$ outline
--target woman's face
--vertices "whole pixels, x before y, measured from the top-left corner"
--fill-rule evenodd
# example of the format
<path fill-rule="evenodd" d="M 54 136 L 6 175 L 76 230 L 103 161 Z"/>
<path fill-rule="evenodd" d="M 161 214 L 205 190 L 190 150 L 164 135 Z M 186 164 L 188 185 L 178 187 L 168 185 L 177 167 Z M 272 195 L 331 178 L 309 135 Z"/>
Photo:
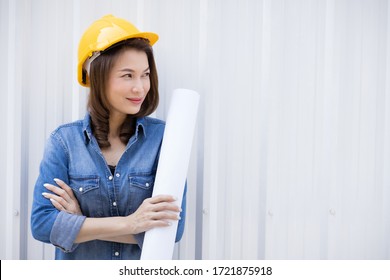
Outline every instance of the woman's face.
<path fill-rule="evenodd" d="M 150 72 L 148 60 L 146 53 L 135 49 L 126 49 L 117 58 L 109 75 L 107 87 L 107 98 L 110 105 L 110 112 L 111 116 L 114 114 L 124 115 L 131 114 L 135 114 L 139 112 L 142 104 L 150 88 L 150 81 L 149 76 Z"/>

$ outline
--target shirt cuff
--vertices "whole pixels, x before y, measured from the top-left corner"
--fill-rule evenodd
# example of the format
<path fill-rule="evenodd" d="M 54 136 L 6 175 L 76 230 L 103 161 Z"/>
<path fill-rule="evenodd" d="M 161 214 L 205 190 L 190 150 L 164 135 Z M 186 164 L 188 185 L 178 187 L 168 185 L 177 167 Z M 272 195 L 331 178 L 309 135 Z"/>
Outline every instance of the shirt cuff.
<path fill-rule="evenodd" d="M 50 236 L 50 242 L 55 246 L 59 248 L 65 252 L 72 252 L 77 248 L 78 244 L 74 242 L 86 217 L 84 216 L 72 214 L 62 211 L 60 211 L 53 225 L 52 230 Z"/>
<path fill-rule="evenodd" d="M 138 245 L 140 249 L 142 249 L 145 233 L 146 232 L 140 232 L 142 233 L 136 234 L 134 236 L 135 240 L 136 240 Z"/>

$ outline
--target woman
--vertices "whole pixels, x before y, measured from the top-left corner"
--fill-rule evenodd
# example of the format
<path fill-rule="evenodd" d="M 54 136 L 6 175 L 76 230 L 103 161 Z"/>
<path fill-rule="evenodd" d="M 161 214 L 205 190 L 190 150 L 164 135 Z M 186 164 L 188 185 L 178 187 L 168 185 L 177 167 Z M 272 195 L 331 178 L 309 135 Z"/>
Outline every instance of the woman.
<path fill-rule="evenodd" d="M 35 187 L 31 220 L 32 234 L 36 239 L 56 246 L 56 259 L 140 259 L 144 232 L 152 228 L 168 226 L 171 221 L 179 220 L 176 241 L 180 240 L 184 229 L 185 197 L 181 208 L 175 204 L 175 198 L 168 195 L 162 195 L 151 198 L 164 127 L 164 122 L 146 116 L 152 113 L 156 108 L 159 100 L 157 72 L 151 47 L 159 37 L 153 33 L 141 32 L 130 23 L 122 19 L 109 15 L 98 20 L 89 27 L 80 41 L 79 52 L 78 81 L 82 86 L 90 86 L 88 105 L 88 112 L 83 120 L 61 126 L 54 131 L 48 140 Z"/>

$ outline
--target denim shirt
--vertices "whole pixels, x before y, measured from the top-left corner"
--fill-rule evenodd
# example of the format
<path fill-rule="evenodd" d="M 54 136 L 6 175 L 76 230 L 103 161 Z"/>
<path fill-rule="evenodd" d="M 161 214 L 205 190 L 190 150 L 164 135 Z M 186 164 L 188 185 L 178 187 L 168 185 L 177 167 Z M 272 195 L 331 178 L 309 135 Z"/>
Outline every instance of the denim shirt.
<path fill-rule="evenodd" d="M 56 246 L 55 259 L 140 259 L 144 233 L 137 234 L 134 236 L 138 244 L 128 244 L 96 240 L 86 242 L 78 244 L 74 242 L 86 217 L 103 217 L 126 216 L 135 212 L 143 201 L 152 195 L 159 155 L 165 125 L 163 121 L 148 117 L 137 119 L 135 133 L 130 139 L 123 154 L 116 167 L 115 174 L 112 175 L 95 138 L 91 130 L 89 113 L 85 119 L 61 126 L 52 133 L 46 144 L 44 154 L 34 192 L 31 219 L 31 226 L 33 237 L 43 242 L 52 244 Z M 57 210 L 50 201 L 42 196 L 42 192 L 49 192 L 42 184 L 47 183 L 55 184 L 53 178 L 59 178 L 71 187 L 80 206 L 83 215 L 77 215 Z M 186 192 L 186 187 L 183 198 L 181 217 L 176 236 L 176 242 L 180 240 L 183 234 L 185 218 Z"/>

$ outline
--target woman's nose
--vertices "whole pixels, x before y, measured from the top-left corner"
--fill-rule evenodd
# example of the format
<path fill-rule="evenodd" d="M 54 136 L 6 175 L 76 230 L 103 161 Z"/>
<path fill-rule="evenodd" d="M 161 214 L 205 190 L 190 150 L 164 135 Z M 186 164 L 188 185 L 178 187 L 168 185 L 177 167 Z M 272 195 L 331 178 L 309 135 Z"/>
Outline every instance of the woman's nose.
<path fill-rule="evenodd" d="M 132 90 L 134 93 L 138 93 L 143 91 L 143 85 L 142 81 L 138 80 L 137 80 L 133 86 Z"/>

